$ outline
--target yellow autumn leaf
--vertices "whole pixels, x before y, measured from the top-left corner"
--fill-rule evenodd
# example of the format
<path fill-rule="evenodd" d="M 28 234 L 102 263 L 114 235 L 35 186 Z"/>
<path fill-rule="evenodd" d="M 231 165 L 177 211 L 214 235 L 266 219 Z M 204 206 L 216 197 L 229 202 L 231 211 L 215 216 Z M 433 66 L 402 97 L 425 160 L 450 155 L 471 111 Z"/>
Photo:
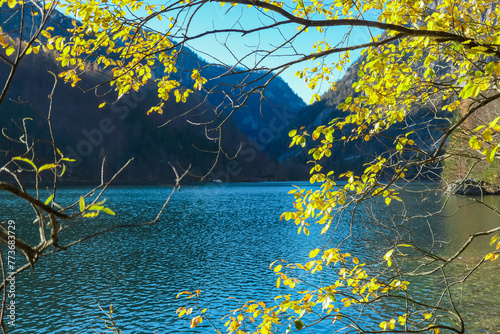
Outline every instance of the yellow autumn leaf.
<path fill-rule="evenodd" d="M 313 258 L 317 256 L 319 254 L 320 250 L 319 248 L 315 248 L 317 249 L 312 249 L 314 250 L 310 251 L 309 256 L 309 258 Z"/>
<path fill-rule="evenodd" d="M 392 257 L 392 255 L 394 251 L 394 249 L 389 250 L 386 254 L 385 254 L 383 258 L 387 261 L 388 266 L 391 267 L 392 263 L 391 259 Z"/>
<path fill-rule="evenodd" d="M 203 319 L 201 318 L 203 317 L 197 316 L 193 318 L 192 318 L 190 322 L 190 328 L 194 328 L 198 326 L 198 325 L 202 323 Z"/>
<path fill-rule="evenodd" d="M 9 56 L 13 54 L 15 52 L 15 48 L 13 46 L 9 46 L 5 52 L 7 56 Z"/>
<path fill-rule="evenodd" d="M 85 209 L 85 201 L 83 197 L 81 195 L 79 199 L 79 204 L 80 212 L 83 212 Z"/>
<path fill-rule="evenodd" d="M 37 173 L 38 171 L 38 169 L 34 163 L 29 159 L 21 157 L 15 157 L 11 159 L 14 161 L 22 161 L 28 163 Z"/>
<path fill-rule="evenodd" d="M 491 129 L 487 128 L 483 133 L 484 134 L 482 134 L 484 141 L 489 142 L 490 142 L 494 139 L 492 137 L 492 133 Z"/>

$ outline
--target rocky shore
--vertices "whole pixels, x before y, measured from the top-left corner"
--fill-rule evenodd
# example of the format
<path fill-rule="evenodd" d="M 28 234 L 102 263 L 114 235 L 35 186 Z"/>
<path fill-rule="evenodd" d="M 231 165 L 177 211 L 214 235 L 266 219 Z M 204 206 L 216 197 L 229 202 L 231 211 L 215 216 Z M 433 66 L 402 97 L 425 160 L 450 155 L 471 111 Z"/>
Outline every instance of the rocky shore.
<path fill-rule="evenodd" d="M 486 182 L 470 178 L 466 178 L 468 179 L 459 180 L 448 184 L 444 186 L 444 191 L 447 193 L 457 195 L 483 196 L 486 195 L 500 195 L 500 186 L 490 184 Z"/>

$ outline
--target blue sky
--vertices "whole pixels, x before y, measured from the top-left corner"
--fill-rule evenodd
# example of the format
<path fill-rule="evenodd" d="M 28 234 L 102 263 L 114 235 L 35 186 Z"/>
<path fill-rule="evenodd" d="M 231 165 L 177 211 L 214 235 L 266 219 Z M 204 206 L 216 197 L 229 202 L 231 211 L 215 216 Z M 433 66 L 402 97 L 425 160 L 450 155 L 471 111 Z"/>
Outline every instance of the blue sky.
<path fill-rule="evenodd" d="M 278 29 L 243 36 L 239 34 L 223 34 L 216 36 L 207 36 L 188 43 L 190 47 L 199 53 L 202 58 L 215 63 L 216 59 L 224 63 L 233 65 L 250 52 L 256 49 L 271 49 L 283 43 L 283 36 L 292 36 L 296 33 L 294 24 Z M 271 17 L 272 13 L 260 13 L 256 10 L 242 5 L 234 6 L 227 4 L 222 8 L 219 3 L 213 2 L 204 6 L 200 11 L 196 13 L 189 30 L 189 35 L 195 35 L 214 28 L 219 29 L 235 27 L 248 29 L 258 27 L 263 24 L 273 22 Z M 324 34 L 312 29 L 301 35 L 293 44 L 294 49 L 302 54 L 309 54 L 314 51 L 313 44 L 319 40 L 325 40 L 331 45 L 338 44 L 349 30 L 349 27 L 337 27 L 328 29 Z M 310 102 L 312 95 L 316 93 L 321 94 L 328 90 L 329 84 L 325 83 L 314 90 L 307 89 L 303 80 L 294 76 L 296 72 L 307 67 L 311 68 L 318 65 L 318 60 L 295 65 L 284 72 L 281 76 L 290 86 L 306 103 Z M 296 58 L 287 56 L 292 50 L 283 48 L 275 57 L 268 58 L 262 63 L 268 66 L 275 66 Z M 366 28 L 354 28 L 350 38 L 350 44 L 365 43 L 369 41 L 370 35 Z M 253 55 L 243 60 L 247 66 L 251 66 L 260 59 Z M 338 72 L 332 79 L 336 81 L 342 77 L 344 73 Z M 158 22 L 155 28 L 160 30 L 165 21 Z M 359 51 L 351 54 L 353 61 L 359 56 Z M 335 55 L 326 60 L 331 63 L 337 59 Z M 223 44 L 230 46 L 229 51 Z M 375 36 L 377 32 L 372 32 Z"/>

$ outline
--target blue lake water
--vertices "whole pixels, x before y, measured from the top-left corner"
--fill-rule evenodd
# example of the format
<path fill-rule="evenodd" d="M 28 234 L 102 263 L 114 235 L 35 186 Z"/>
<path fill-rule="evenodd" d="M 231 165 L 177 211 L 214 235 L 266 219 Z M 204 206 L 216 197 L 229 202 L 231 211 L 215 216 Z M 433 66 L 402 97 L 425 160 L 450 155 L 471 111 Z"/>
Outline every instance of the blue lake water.
<path fill-rule="evenodd" d="M 278 220 L 282 212 L 292 209 L 293 198 L 286 193 L 292 188 L 291 183 L 254 183 L 250 184 L 216 184 L 187 186 L 175 194 L 159 223 L 150 226 L 123 228 L 84 242 L 67 251 L 54 254 L 40 260 L 33 271 L 25 271 L 16 279 L 16 325 L 13 333 L 54 333 L 58 334 L 104 332 L 99 305 L 105 309 L 113 304 L 117 321 L 125 333 L 212 333 L 205 322 L 198 328 L 190 330 L 188 319 L 178 319 L 174 311 L 187 303 L 183 300 L 174 298 L 179 291 L 202 289 L 202 306 L 209 307 L 216 320 L 238 305 L 237 300 L 255 299 L 271 302 L 271 296 L 276 295 L 275 276 L 268 268 L 272 261 L 282 258 L 291 261 L 305 261 L 310 250 L 326 242 L 313 227 L 310 236 L 298 235 L 294 223 Z M 471 205 L 457 197 L 452 197 L 442 216 L 416 218 L 406 222 L 413 230 L 413 241 L 427 247 L 435 247 L 443 254 L 452 254 L 469 233 L 500 225 L 500 219 L 477 204 Z M 96 219 L 77 221 L 71 233 L 61 237 L 61 244 L 102 227 L 118 224 L 133 224 L 152 220 L 170 192 L 169 187 L 137 187 L 133 188 L 112 188 L 106 193 L 107 205 L 116 212 L 116 217 L 101 215 Z M 389 244 L 375 230 L 356 234 L 377 219 L 391 225 L 392 214 L 423 214 L 438 208 L 441 198 L 435 194 L 427 198 L 418 193 L 404 194 L 406 207 L 396 204 L 389 206 L 375 205 L 372 210 L 363 210 L 353 228 L 356 236 L 343 244 L 344 250 L 355 253 L 363 261 L 381 257 Z M 481 271 L 479 279 L 463 286 L 459 306 L 464 309 L 467 321 L 478 333 L 500 328 L 500 316 L 491 316 L 491 308 L 500 302 L 498 264 L 494 263 Z M 0 220 L 13 219 L 20 234 L 29 234 L 33 226 L 29 208 L 19 208 L 18 203 L 12 196 L 0 193 Z M 76 200 L 86 189 L 60 189 L 59 200 L 69 203 Z M 350 222 L 348 214 L 339 227 L 334 243 L 349 234 Z M 420 294 L 432 294 L 434 281 L 414 281 Z M 473 259 L 484 254 L 484 245 L 479 245 L 463 256 Z M 365 323 L 378 323 L 384 318 L 374 313 L 367 312 Z M 326 323 L 314 329 L 314 333 L 329 333 L 333 330 Z M 494 205 L 498 204 L 498 196 L 487 199 Z M 455 209 L 466 204 L 457 214 Z"/>

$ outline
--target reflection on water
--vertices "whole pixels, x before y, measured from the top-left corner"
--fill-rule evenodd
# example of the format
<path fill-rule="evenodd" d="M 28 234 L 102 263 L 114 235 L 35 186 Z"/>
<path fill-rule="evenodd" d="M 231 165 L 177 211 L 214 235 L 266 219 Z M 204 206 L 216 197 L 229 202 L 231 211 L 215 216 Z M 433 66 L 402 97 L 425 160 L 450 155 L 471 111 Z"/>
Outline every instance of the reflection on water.
<path fill-rule="evenodd" d="M 492 210 L 488 209 L 488 206 L 497 210 L 500 203 L 500 196 L 485 196 L 482 203 L 469 200 L 463 197 L 455 196 L 451 196 L 444 212 L 447 217 L 445 227 L 445 236 L 451 240 L 451 247 L 455 248 L 468 239 L 468 236 L 480 232 L 489 230 L 494 228 L 500 226 L 500 217 Z M 467 257 L 479 257 L 484 256 L 484 251 L 491 247 L 484 247 L 489 245 L 491 236 L 479 236 L 473 243 L 470 249 L 462 256 Z M 482 200 L 478 196 L 477 201 Z"/>
<path fill-rule="evenodd" d="M 316 232 L 310 236 L 298 235 L 295 225 L 279 220 L 280 213 L 291 209 L 292 198 L 285 193 L 292 187 L 286 183 L 212 185 L 187 187 L 176 193 L 161 222 L 155 225 L 138 228 L 120 229 L 86 242 L 66 252 L 61 252 L 40 260 L 35 272 L 24 272 L 18 279 L 16 300 L 18 317 L 15 333 L 90 333 L 92 326 L 103 331 L 98 304 L 105 308 L 114 305 L 118 321 L 126 333 L 205 333 L 210 331 L 205 326 L 192 330 L 187 320 L 176 317 L 175 311 L 184 301 L 174 298 L 179 291 L 202 289 L 202 302 L 220 316 L 238 304 L 232 297 L 244 300 L 250 298 L 268 301 L 275 293 L 275 277 L 268 267 L 272 261 L 282 258 L 292 261 L 306 260 L 309 250 L 323 240 Z M 498 216 L 487 214 L 479 204 L 469 205 L 462 198 L 452 197 L 441 217 L 408 220 L 414 232 L 414 241 L 429 245 L 430 228 L 435 234 L 441 252 L 450 253 L 473 232 L 500 225 Z M 170 189 L 168 188 L 115 188 L 107 192 L 108 204 L 117 213 L 116 217 L 99 217 L 94 222 L 83 221 L 78 223 L 78 234 L 109 224 L 149 221 L 155 216 Z M 491 326 L 499 325 L 498 319 L 490 317 L 492 302 L 500 302 L 496 287 L 500 285 L 497 263 L 492 263 L 479 273 L 482 283 L 472 282 L 459 287 L 464 290 L 459 305 L 467 310 L 469 323 L 490 318 Z M 1 211 L 0 220 L 15 219 L 19 230 L 30 226 L 29 211 L 21 211 L 7 194 L 0 194 Z M 345 243 L 346 250 L 357 252 L 368 244 L 381 245 L 385 242 L 374 232 Z M 422 198 L 417 194 L 404 194 L 408 214 L 422 211 Z M 403 208 L 395 204 L 390 207 L 376 206 L 373 213 L 380 219 L 385 217 L 390 220 L 389 213 L 403 213 Z M 65 189 L 58 195 L 70 202 L 78 198 L 82 189 Z M 426 210 L 438 209 L 440 198 L 433 196 L 424 205 Z M 414 285 L 426 293 L 431 282 L 418 282 Z M 469 256 L 480 257 L 483 253 L 478 245 Z M 326 326 L 314 330 L 317 334 L 330 332 Z M 490 197 L 488 203 L 497 205 L 498 197 Z M 373 219 L 367 212 L 363 218 L 366 223 Z M 360 254 L 368 258 L 376 253 Z M 462 207 L 457 213 L 453 214 L 455 207 Z"/>

